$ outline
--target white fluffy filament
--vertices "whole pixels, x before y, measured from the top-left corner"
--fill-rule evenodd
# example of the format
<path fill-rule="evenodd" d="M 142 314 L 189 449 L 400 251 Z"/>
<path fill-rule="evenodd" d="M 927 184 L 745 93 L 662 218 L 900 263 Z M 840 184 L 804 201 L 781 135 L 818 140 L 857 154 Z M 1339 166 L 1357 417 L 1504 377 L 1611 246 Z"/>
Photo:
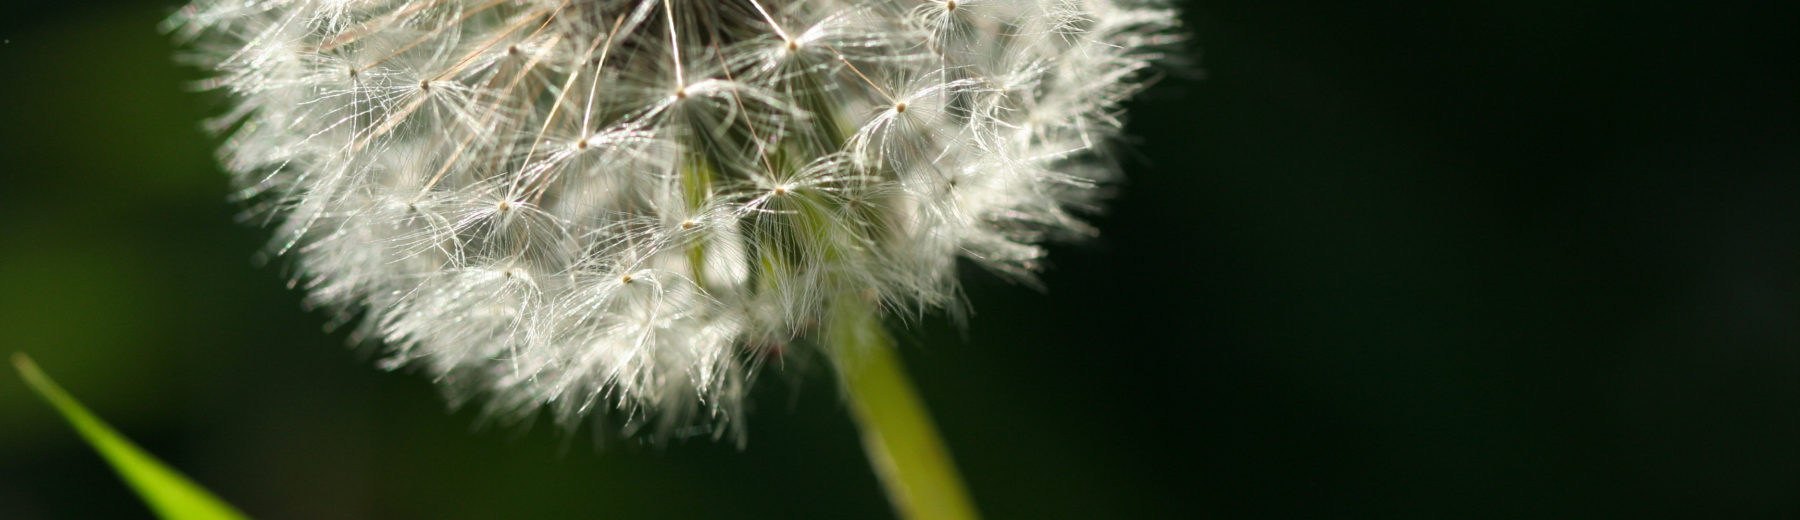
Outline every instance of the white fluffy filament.
<path fill-rule="evenodd" d="M 511 418 L 549 407 L 570 424 L 602 405 L 623 409 L 629 426 L 701 423 L 717 435 L 734 429 L 749 380 L 765 358 L 813 332 L 833 298 L 864 298 L 906 315 L 958 304 L 957 257 L 1029 281 L 1045 239 L 1091 233 L 1072 212 L 1095 207 L 1096 187 L 1113 176 L 1116 166 L 1092 151 L 1120 131 L 1119 104 L 1140 87 L 1145 68 L 1173 38 L 1174 14 L 1159 0 L 198 0 L 170 20 L 169 29 L 189 42 L 194 60 L 217 73 L 206 85 L 229 94 L 236 107 L 214 125 L 231 134 L 220 155 L 255 211 L 279 225 L 274 247 L 292 257 L 311 304 L 360 320 L 362 335 L 383 341 L 386 366 L 422 368 L 460 397 L 484 396 L 491 412 Z"/>

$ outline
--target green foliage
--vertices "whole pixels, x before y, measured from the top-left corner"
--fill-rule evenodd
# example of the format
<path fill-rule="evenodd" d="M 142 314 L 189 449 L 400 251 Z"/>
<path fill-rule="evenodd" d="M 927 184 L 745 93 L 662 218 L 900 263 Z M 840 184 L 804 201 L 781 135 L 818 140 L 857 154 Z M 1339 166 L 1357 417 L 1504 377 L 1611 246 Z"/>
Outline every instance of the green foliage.
<path fill-rule="evenodd" d="M 131 486 L 158 516 L 165 519 L 244 519 L 244 515 L 163 463 L 146 453 L 90 412 L 51 380 L 24 353 L 14 353 L 13 363 L 26 383 L 53 406 L 102 457 L 112 465 L 126 483 Z"/>

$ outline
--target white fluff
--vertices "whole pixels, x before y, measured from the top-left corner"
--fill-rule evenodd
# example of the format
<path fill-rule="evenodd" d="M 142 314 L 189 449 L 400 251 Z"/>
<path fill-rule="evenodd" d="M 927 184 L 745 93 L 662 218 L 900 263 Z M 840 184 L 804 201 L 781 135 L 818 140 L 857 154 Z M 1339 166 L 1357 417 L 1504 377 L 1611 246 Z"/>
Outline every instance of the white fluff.
<path fill-rule="evenodd" d="M 311 303 L 360 320 L 362 333 L 385 343 L 385 367 L 413 366 L 431 373 L 458 397 L 485 396 L 491 412 L 513 418 L 547 407 L 569 424 L 601 406 L 621 407 L 630 425 L 701 423 L 718 433 L 731 431 L 750 377 L 765 358 L 816 330 L 833 298 L 865 298 L 907 316 L 957 303 L 957 257 L 1028 281 L 1042 254 L 1041 239 L 1092 234 L 1071 211 L 1090 207 L 1116 167 L 1092 152 L 1120 130 L 1120 106 L 1173 35 L 1174 13 L 1159 0 L 197 0 L 171 19 L 168 28 L 189 43 L 194 60 L 217 73 L 207 86 L 227 93 L 236 106 L 213 125 L 229 135 L 220 155 L 258 216 L 276 224 L 275 248 L 291 257 Z"/>

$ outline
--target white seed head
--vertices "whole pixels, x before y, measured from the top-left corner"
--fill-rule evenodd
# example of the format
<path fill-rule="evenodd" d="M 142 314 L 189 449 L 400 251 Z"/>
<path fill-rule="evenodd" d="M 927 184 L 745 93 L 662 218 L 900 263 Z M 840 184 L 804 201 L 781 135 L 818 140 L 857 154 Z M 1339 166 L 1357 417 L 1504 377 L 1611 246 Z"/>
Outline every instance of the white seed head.
<path fill-rule="evenodd" d="M 601 405 L 622 408 L 630 425 L 698 422 L 722 433 L 733 428 L 750 377 L 765 358 L 811 333 L 834 298 L 862 298 L 904 315 L 957 306 L 956 258 L 1029 281 L 1046 239 L 1091 234 L 1075 213 L 1096 207 L 1096 190 L 1117 168 L 1095 150 L 1120 130 L 1120 102 L 1139 88 L 1147 67 L 1173 38 L 1174 13 L 1158 0 L 195 0 L 166 27 L 189 44 L 195 62 L 217 73 L 205 86 L 225 92 L 235 106 L 212 125 L 230 136 L 220 155 L 253 210 L 276 226 L 275 249 L 290 256 L 311 304 L 360 320 L 360 333 L 385 344 L 383 366 L 422 368 L 460 398 L 484 396 L 490 412 L 516 418 L 547 407 L 571 424 Z"/>

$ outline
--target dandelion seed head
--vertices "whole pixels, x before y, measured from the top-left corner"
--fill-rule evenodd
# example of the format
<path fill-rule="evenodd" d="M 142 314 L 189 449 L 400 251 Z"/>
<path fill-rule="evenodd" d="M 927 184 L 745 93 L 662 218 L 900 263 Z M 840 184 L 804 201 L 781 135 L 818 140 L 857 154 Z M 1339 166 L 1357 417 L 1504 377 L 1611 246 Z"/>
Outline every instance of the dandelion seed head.
<path fill-rule="evenodd" d="M 516 418 L 547 409 L 568 425 L 606 408 L 620 409 L 629 430 L 659 431 L 696 423 L 721 436 L 741 426 L 742 400 L 757 367 L 813 334 L 833 300 L 857 297 L 905 318 L 958 305 L 957 258 L 1030 283 L 1046 241 L 1092 235 L 1082 220 L 1117 169 L 1100 149 L 1121 131 L 1121 103 L 1142 87 L 1148 68 L 1175 39 L 1175 13 L 1157 0 L 195 0 L 165 25 L 214 76 L 202 83 L 233 103 L 210 127 L 228 135 L 219 155 L 256 219 L 275 228 L 272 250 L 290 257 L 307 300 L 383 346 L 382 368 L 415 367 L 443 383 L 455 402 L 480 401 L 497 417 Z"/>

